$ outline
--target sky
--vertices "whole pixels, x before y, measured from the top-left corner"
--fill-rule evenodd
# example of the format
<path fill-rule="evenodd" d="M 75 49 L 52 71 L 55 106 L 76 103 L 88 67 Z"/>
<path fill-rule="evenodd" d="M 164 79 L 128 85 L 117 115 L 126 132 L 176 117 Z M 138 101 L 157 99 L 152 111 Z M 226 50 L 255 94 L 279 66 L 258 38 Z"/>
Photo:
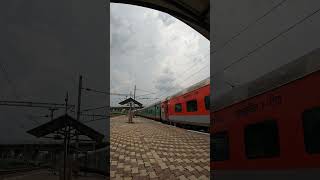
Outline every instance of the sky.
<path fill-rule="evenodd" d="M 137 100 L 143 103 L 144 106 L 151 104 L 206 78 L 210 75 L 210 56 L 209 51 L 210 47 L 209 40 L 187 25 L 169 14 L 147 8 L 122 4 L 110 3 L 110 88 L 112 93 L 129 94 L 134 92 L 134 86 L 136 85 L 136 92 Z M 112 95 L 110 98 L 111 106 L 119 106 L 118 103 L 127 97 Z"/>
<path fill-rule="evenodd" d="M 209 41 L 188 26 L 169 15 L 145 8 L 123 5 L 111 4 L 109 20 L 105 6 L 105 1 L 67 0 L 30 0 L 26 1 L 16 0 L 1 0 L 0 5 L 0 85 L 0 101 L 25 101 L 51 103 L 63 103 L 67 92 L 69 96 L 69 104 L 76 104 L 79 74 L 83 76 L 83 87 L 107 92 L 111 86 L 111 92 L 118 93 L 129 93 L 137 85 L 137 96 L 153 92 L 152 96 L 140 96 L 140 98 L 162 98 L 209 76 Z M 0 144 L 45 142 L 54 142 L 47 139 L 36 138 L 25 132 L 51 120 L 47 117 L 42 117 L 50 114 L 48 109 L 5 106 L 0 106 Z M 105 94 L 83 91 L 81 109 L 93 108 L 109 105 L 116 105 L 125 97 L 111 96 L 111 102 Z M 84 123 L 108 137 L 108 120 L 102 120 Z M 106 113 L 106 108 L 88 112 L 88 114 L 102 115 Z M 64 109 L 54 112 L 54 118 L 64 114 Z M 155 99 L 141 99 L 142 103 L 153 103 Z M 92 120 L 92 116 L 82 116 L 80 120 L 85 121 Z M 108 50 L 110 50 L 110 67 L 108 67 L 109 59 Z M 107 29 L 110 19 L 110 35 Z M 73 117 L 75 112 L 69 112 Z"/>
<path fill-rule="evenodd" d="M 102 91 L 107 91 L 109 74 L 107 51 L 108 46 L 107 31 L 107 16 L 104 1 L 68 0 L 43 0 L 39 1 L 35 0 L 26 1 L 16 0 L 2 0 L 0 4 L 0 51 L 0 101 L 23 101 L 57 103 L 64 103 L 66 92 L 69 92 L 69 104 L 76 104 L 79 74 L 83 75 L 83 87 L 90 88 Z M 45 139 L 37 139 L 25 132 L 51 120 L 42 116 L 49 114 L 49 109 L 14 107 L 0 106 L 0 143 L 27 143 L 37 141 L 49 141 Z M 108 105 L 109 99 L 103 94 L 83 92 L 82 99 L 82 109 L 104 106 Z M 92 121 L 85 124 L 108 136 L 108 121 Z M 55 111 L 54 117 L 64 114 L 64 110 Z M 90 113 L 105 114 L 106 108 Z M 80 121 L 86 121 L 93 118 L 83 116 Z"/>

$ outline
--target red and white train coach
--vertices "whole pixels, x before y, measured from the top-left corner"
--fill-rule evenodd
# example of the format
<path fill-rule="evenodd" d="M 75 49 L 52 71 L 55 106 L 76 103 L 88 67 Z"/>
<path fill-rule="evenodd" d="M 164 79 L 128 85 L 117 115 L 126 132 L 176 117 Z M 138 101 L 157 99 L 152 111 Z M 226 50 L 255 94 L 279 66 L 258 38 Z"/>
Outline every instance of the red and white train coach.
<path fill-rule="evenodd" d="M 320 50 L 318 49 L 290 63 L 250 84 L 235 89 L 230 93 L 218 99 L 214 100 L 214 110 L 212 114 L 211 145 L 211 169 L 214 179 L 224 180 L 227 179 L 266 180 L 285 179 L 295 180 L 308 179 L 320 179 Z M 242 99 L 237 99 L 240 93 L 234 94 L 237 92 L 246 92 Z M 273 84 L 277 84 L 276 88 Z"/>
<path fill-rule="evenodd" d="M 159 120 L 165 123 L 175 125 L 177 126 L 190 128 L 198 130 L 203 130 L 208 131 L 210 126 L 210 89 L 210 79 L 206 78 L 198 83 L 189 87 L 178 93 L 172 96 L 168 97 L 164 99 L 160 102 L 154 104 L 137 111 L 137 115 L 143 116 L 149 118 L 156 120 Z M 157 110 L 160 106 L 160 111 Z"/>
<path fill-rule="evenodd" d="M 176 94 L 165 99 L 161 104 L 161 118 L 165 123 L 177 125 L 177 126 L 192 127 L 198 129 L 200 128 L 208 130 L 210 125 L 210 94 L 210 79 L 208 78 Z"/>

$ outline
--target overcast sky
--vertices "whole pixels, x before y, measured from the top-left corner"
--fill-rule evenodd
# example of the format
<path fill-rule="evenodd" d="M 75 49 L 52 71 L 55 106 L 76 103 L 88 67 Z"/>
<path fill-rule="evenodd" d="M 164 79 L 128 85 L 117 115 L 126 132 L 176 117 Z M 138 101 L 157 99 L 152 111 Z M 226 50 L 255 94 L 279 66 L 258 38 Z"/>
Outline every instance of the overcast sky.
<path fill-rule="evenodd" d="M 107 36 L 107 26 L 108 18 L 104 0 L 98 1 L 76 0 L 30 0 L 26 1 L 16 0 L 2 0 L 0 4 L 0 85 L 0 100 L 64 103 L 65 93 L 69 91 L 69 104 L 76 104 L 78 80 L 80 74 L 84 75 L 83 86 L 102 91 L 108 91 L 108 78 L 110 78 L 111 91 L 117 93 L 128 93 L 133 90 L 135 83 L 137 88 L 158 93 L 151 96 L 140 96 L 145 98 L 164 97 L 205 78 L 209 76 L 209 41 L 201 35 L 180 21 L 166 14 L 144 8 L 125 5 L 111 4 L 110 27 L 110 41 Z M 48 109 L 13 107 L 0 106 L 0 143 L 27 143 L 41 140 L 25 132 L 49 121 L 48 118 L 38 117 L 50 114 Z M 83 92 L 82 109 L 104 106 L 110 102 L 105 95 L 87 92 Z M 107 135 L 108 121 L 96 121 L 86 124 Z M 117 105 L 120 100 L 116 95 L 111 101 L 111 105 Z M 107 66 L 108 62 L 107 51 L 110 42 L 110 70 Z M 105 108 L 91 113 L 100 114 L 105 114 Z M 137 96 L 148 93 L 138 89 Z M 55 113 L 55 118 L 65 112 L 61 110 Z M 140 100 L 144 103 L 150 103 L 155 100 Z M 82 121 L 93 119 L 90 117 L 82 117 Z"/>
<path fill-rule="evenodd" d="M 209 77 L 210 69 L 209 41 L 196 31 L 179 20 L 165 13 L 150 9 L 137 6 L 111 3 L 110 8 L 110 54 L 111 92 L 127 94 L 134 91 L 134 85 L 137 85 L 137 95 L 150 94 L 141 90 L 146 90 L 155 93 L 147 96 L 140 96 L 140 98 L 158 98 L 160 100 L 201 80 Z M 125 98 L 120 96 L 111 96 L 111 106 L 118 106 L 119 101 Z M 155 102 L 157 99 L 137 99 L 145 105 Z"/>
<path fill-rule="evenodd" d="M 79 75 L 82 74 L 84 77 L 83 83 L 84 87 L 93 88 L 98 90 L 107 91 L 109 77 L 107 62 L 107 50 L 108 46 L 107 31 L 107 14 L 104 6 L 105 1 L 68 0 L 30 0 L 26 1 L 16 0 L 4 0 L 0 2 L 0 40 L 0 47 L 1 51 L 0 56 L 0 100 L 10 100 L 58 103 L 64 103 L 65 93 L 69 91 L 69 103 L 75 105 L 76 101 Z M 35 140 L 39 140 L 25 132 L 48 121 L 48 118 L 36 117 L 47 115 L 50 110 L 35 108 L 11 107 L 0 106 L 0 143 L 27 143 Z M 107 105 L 108 100 L 105 95 L 83 92 L 82 109 Z M 92 127 L 104 134 L 108 134 L 107 128 L 109 123 L 105 120 L 88 123 L 86 124 Z M 55 112 L 55 117 L 62 115 L 64 110 Z M 105 113 L 105 111 L 101 110 L 93 113 L 100 114 Z M 88 117 L 81 120 L 89 120 Z"/>

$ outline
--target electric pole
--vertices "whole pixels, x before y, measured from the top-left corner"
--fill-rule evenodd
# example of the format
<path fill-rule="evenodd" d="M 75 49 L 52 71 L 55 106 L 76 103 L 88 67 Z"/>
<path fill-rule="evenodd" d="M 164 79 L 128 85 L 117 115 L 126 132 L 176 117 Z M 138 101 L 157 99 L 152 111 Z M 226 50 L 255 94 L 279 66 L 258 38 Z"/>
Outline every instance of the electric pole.
<path fill-rule="evenodd" d="M 64 150 L 64 168 L 63 166 L 64 170 L 63 174 L 64 176 L 64 180 L 66 180 L 66 169 L 68 154 L 68 134 L 67 129 L 68 131 L 67 125 L 68 125 L 67 121 L 67 117 L 65 116 L 65 124 L 64 137 L 64 147 L 65 145 Z M 66 108 L 65 111 L 65 115 L 66 115 L 67 115 L 68 99 L 68 93 L 66 94 L 65 103 Z"/>
<path fill-rule="evenodd" d="M 129 123 L 132 123 L 132 102 L 129 102 L 129 106 L 130 106 L 129 111 L 128 115 L 129 113 L 128 119 L 129 117 Z M 130 99 L 132 96 L 132 94 L 130 90 Z"/>
<path fill-rule="evenodd" d="M 135 101 L 136 88 L 136 84 L 134 87 L 134 98 L 133 98 Z M 133 101 L 133 110 L 135 110 L 135 103 Z M 133 113 L 133 117 L 136 117 L 134 115 Z"/>
<path fill-rule="evenodd" d="M 80 114 L 81 100 L 82 84 L 82 77 L 80 74 L 79 80 L 78 95 L 77 109 L 77 113 L 76 120 L 79 121 L 80 119 Z M 79 141 L 79 136 L 77 130 L 75 131 L 76 135 L 76 154 L 75 158 L 77 162 L 78 159 L 78 155 Z"/>

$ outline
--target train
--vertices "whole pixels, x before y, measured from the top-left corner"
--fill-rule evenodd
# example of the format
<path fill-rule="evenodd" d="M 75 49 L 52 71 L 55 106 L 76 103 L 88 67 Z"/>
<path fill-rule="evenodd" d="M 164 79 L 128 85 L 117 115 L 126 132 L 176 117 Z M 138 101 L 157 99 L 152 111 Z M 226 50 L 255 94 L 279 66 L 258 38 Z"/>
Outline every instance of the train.
<path fill-rule="evenodd" d="M 237 87 L 223 95 L 210 99 L 210 81 L 207 79 L 176 94 L 137 111 L 138 115 L 169 124 L 202 127 L 208 127 L 210 134 L 210 157 L 211 177 L 218 180 L 241 179 L 251 180 L 260 179 L 282 179 L 286 178 L 293 179 L 320 179 L 320 77 L 320 48 L 315 50 L 270 72 L 255 80 Z"/>
<path fill-rule="evenodd" d="M 174 125 L 180 127 L 209 132 L 210 124 L 210 80 L 211 79 L 207 78 L 175 94 L 153 104 L 138 110 L 134 112 L 136 115 L 151 119 L 162 122 L 167 124 Z"/>
<path fill-rule="evenodd" d="M 210 135 L 210 155 L 211 177 L 221 180 L 238 179 L 254 180 L 258 177 L 263 180 L 272 179 L 320 179 L 320 77 L 320 49 L 316 49 L 311 52 L 278 68 L 255 80 L 234 88 L 225 94 L 213 99 L 210 107 L 210 80 L 206 79 L 172 96 L 166 98 L 142 109 L 136 111 L 137 115 L 165 123 L 176 125 L 208 128 Z"/>
<path fill-rule="evenodd" d="M 214 105 L 211 114 L 211 127 L 210 131 L 211 149 L 211 169 L 212 177 L 219 180 L 240 179 L 252 180 L 259 179 L 265 180 L 274 179 L 290 179 L 294 180 L 301 179 L 320 179 L 320 76 L 320 49 L 317 49 L 249 83 L 234 89 L 222 96 L 213 100 Z"/>

